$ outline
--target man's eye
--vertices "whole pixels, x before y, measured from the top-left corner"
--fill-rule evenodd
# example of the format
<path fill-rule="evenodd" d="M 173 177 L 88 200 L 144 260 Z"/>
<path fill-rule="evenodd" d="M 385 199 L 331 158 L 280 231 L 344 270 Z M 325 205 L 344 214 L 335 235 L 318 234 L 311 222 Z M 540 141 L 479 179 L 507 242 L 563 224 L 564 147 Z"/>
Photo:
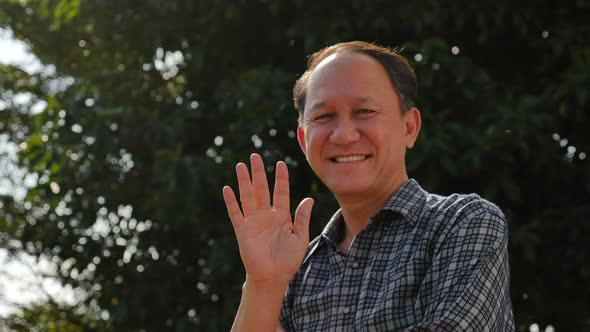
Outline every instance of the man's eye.
<path fill-rule="evenodd" d="M 332 114 L 328 113 L 324 113 L 326 114 L 321 114 L 315 117 L 314 116 L 314 121 L 325 121 L 331 118 L 332 116 Z"/>
<path fill-rule="evenodd" d="M 356 110 L 356 114 L 360 116 L 368 116 L 372 115 L 376 113 L 374 110 L 368 109 L 361 109 L 357 111 Z"/>

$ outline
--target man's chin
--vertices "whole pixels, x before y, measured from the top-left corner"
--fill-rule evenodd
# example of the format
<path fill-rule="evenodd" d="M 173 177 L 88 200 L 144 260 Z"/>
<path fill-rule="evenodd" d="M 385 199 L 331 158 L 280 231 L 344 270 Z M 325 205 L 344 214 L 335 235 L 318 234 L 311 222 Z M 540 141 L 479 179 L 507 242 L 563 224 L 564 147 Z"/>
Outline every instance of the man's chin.
<path fill-rule="evenodd" d="M 368 189 L 366 183 L 359 181 L 352 181 L 349 179 L 342 179 L 340 180 L 335 180 L 328 183 L 326 185 L 335 196 L 343 196 L 358 195 L 366 193 Z"/>

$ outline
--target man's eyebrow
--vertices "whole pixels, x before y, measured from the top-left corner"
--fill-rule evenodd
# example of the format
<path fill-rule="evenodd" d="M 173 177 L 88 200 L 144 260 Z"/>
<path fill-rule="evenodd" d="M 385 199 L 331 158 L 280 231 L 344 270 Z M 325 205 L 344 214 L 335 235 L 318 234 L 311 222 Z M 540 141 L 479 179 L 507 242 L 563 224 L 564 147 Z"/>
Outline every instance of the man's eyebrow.
<path fill-rule="evenodd" d="M 316 102 L 311 105 L 310 107 L 310 111 L 311 111 L 322 108 L 325 106 L 326 102 L 324 101 L 319 101 L 321 102 Z"/>

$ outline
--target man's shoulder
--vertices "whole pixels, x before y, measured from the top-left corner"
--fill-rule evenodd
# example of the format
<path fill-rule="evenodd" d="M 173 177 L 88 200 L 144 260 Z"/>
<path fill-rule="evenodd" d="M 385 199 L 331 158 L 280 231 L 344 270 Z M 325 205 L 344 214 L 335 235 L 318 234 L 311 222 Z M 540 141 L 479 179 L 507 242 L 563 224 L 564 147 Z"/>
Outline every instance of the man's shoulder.
<path fill-rule="evenodd" d="M 483 251 L 494 250 L 507 241 L 508 226 L 504 214 L 497 205 L 475 194 L 460 194 L 456 193 L 447 196 L 428 194 L 426 207 L 422 220 L 422 224 L 427 233 L 432 235 L 437 249 L 446 243 L 453 243 L 459 241 L 458 243 L 479 243 Z"/>
<path fill-rule="evenodd" d="M 472 217 L 479 214 L 488 213 L 497 216 L 501 219 L 504 219 L 504 215 L 498 206 L 474 193 L 468 194 L 455 193 L 448 195 L 442 195 L 429 192 L 423 189 L 415 179 L 409 179 L 395 192 L 386 204 L 384 209 L 391 210 L 401 213 L 404 216 L 413 224 L 423 224 L 431 220 L 452 219 L 460 219 Z"/>
<path fill-rule="evenodd" d="M 426 209 L 432 212 L 449 216 L 463 215 L 467 216 L 472 215 L 476 215 L 485 213 L 497 215 L 498 216 L 504 218 L 504 215 L 500 208 L 495 204 L 474 193 L 467 194 L 455 193 L 446 196 L 428 193 L 426 197 Z"/>
<path fill-rule="evenodd" d="M 425 208 L 421 219 L 423 224 L 428 228 L 435 227 L 444 229 L 450 233 L 458 232 L 462 228 L 496 229 L 500 233 L 504 233 L 507 231 L 506 218 L 501 209 L 495 204 L 474 193 L 468 194 L 454 193 L 447 196 L 427 193 Z"/>

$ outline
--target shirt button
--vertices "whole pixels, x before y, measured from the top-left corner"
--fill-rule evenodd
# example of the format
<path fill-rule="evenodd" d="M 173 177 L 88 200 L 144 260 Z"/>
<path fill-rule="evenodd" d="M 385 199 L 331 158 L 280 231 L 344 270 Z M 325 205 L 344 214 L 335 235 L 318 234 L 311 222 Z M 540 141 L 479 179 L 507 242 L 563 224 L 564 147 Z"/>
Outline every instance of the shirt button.
<path fill-rule="evenodd" d="M 343 313 L 345 314 L 349 314 L 351 312 L 351 308 L 349 307 L 344 307 L 343 309 Z"/>
<path fill-rule="evenodd" d="M 355 261 L 355 262 L 352 263 L 352 267 L 355 269 L 359 267 L 359 263 Z"/>

